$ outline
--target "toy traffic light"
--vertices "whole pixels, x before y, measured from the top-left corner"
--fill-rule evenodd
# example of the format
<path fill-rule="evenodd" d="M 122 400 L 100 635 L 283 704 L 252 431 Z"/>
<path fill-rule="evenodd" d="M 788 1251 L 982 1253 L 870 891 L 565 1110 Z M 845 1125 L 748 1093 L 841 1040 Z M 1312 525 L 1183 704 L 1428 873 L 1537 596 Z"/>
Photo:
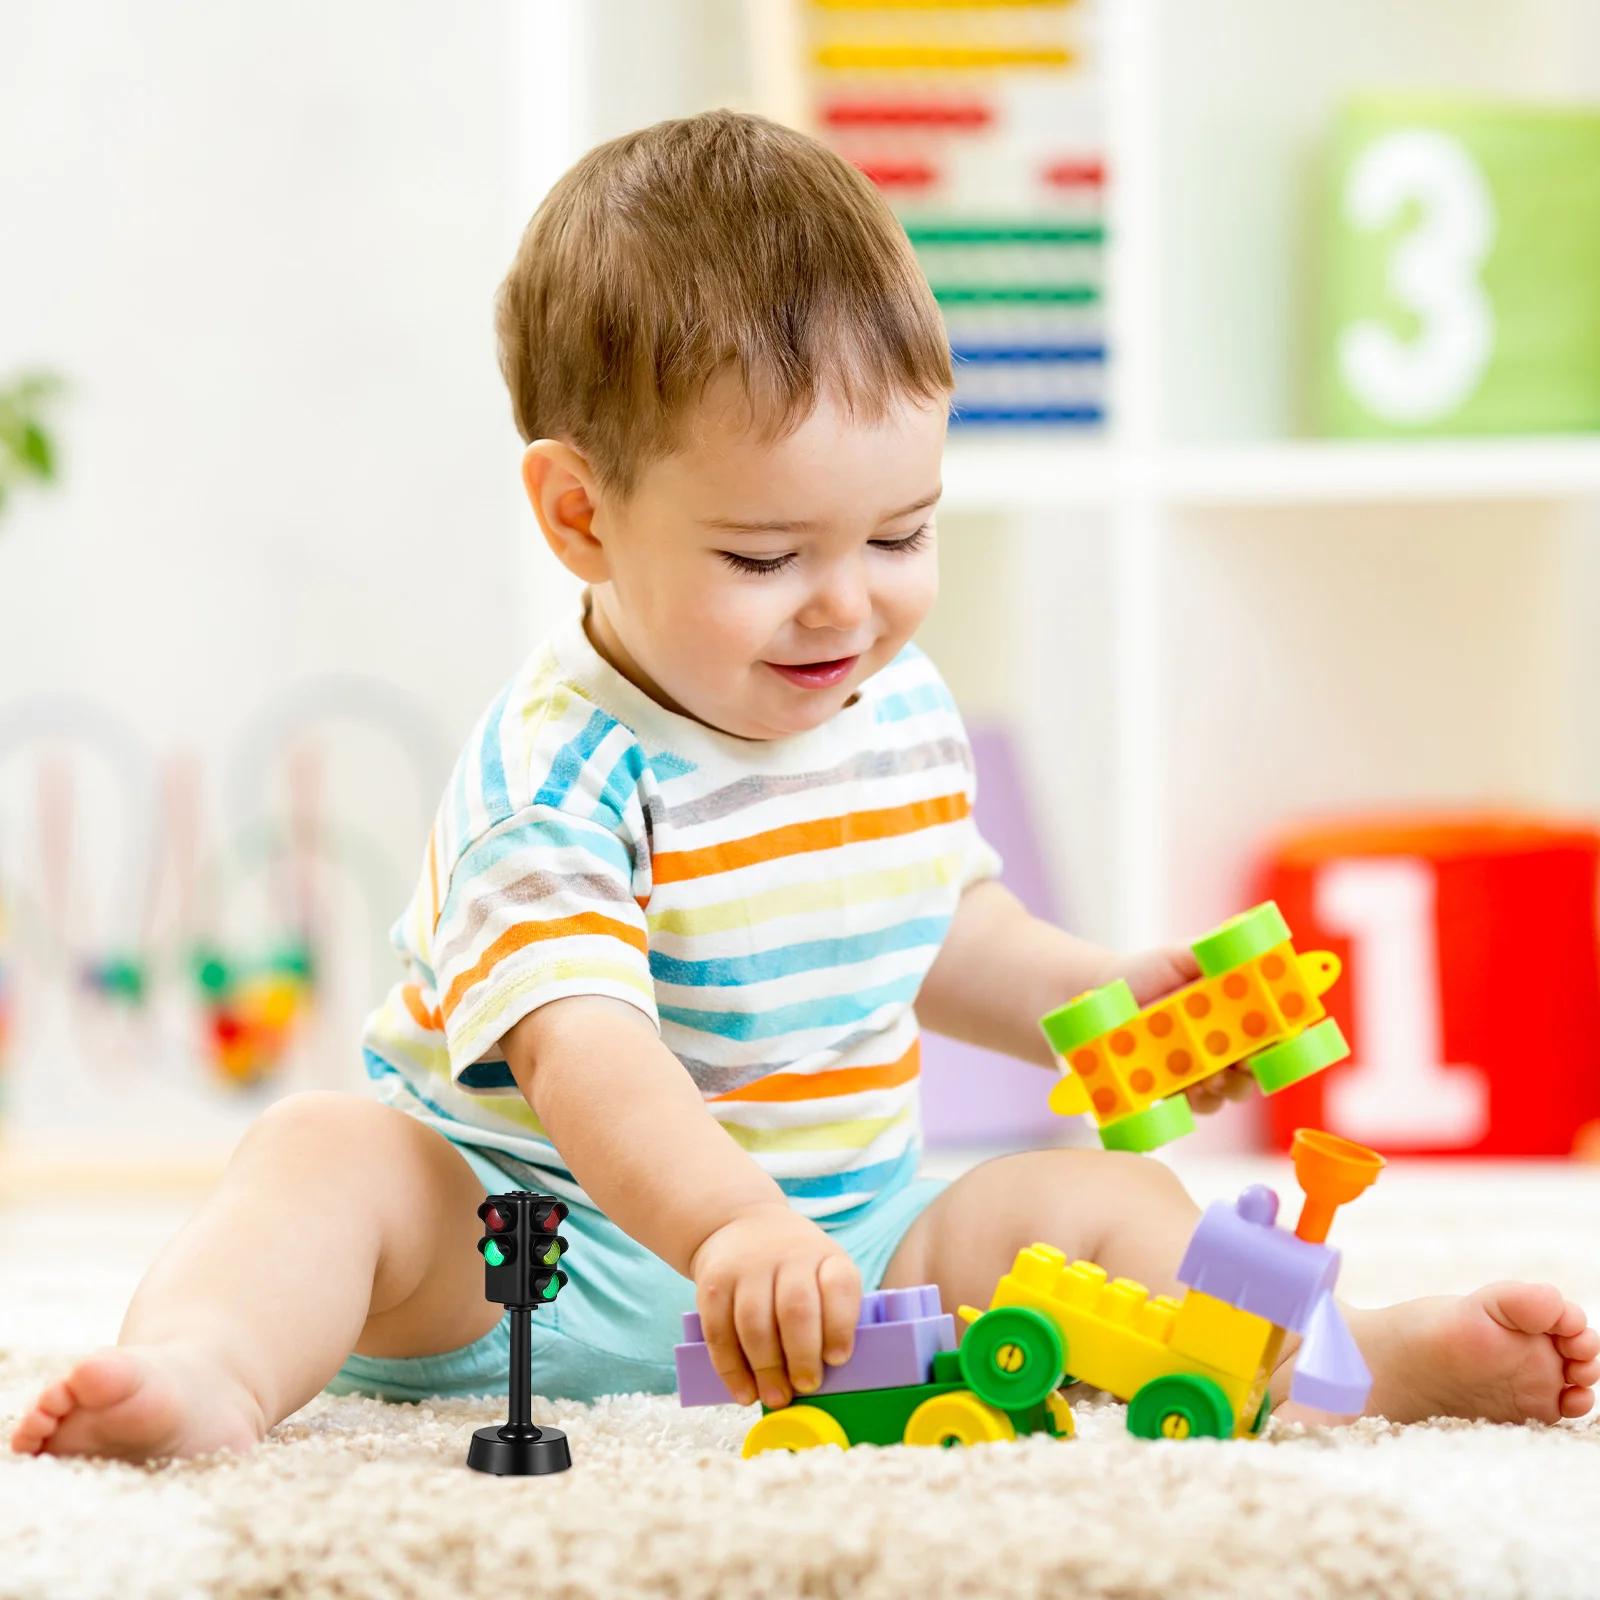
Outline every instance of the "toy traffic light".
<path fill-rule="evenodd" d="M 547 1474 L 570 1468 L 572 1458 L 562 1430 L 532 1426 L 530 1419 L 530 1317 L 532 1310 L 553 1300 L 569 1279 L 558 1265 L 569 1244 L 557 1231 L 569 1208 L 554 1197 L 522 1190 L 488 1196 L 477 1211 L 485 1231 L 477 1246 L 485 1261 L 485 1298 L 509 1307 L 510 1323 L 509 1418 L 506 1424 L 476 1429 L 469 1449 L 468 1466 L 499 1475 Z"/>
<path fill-rule="evenodd" d="M 553 1300 L 568 1278 L 557 1264 L 569 1245 L 557 1231 L 568 1210 L 565 1204 L 548 1196 L 520 1192 L 487 1198 L 477 1211 L 486 1231 L 478 1246 L 486 1264 L 486 1298 L 510 1306 L 537 1306 Z"/>

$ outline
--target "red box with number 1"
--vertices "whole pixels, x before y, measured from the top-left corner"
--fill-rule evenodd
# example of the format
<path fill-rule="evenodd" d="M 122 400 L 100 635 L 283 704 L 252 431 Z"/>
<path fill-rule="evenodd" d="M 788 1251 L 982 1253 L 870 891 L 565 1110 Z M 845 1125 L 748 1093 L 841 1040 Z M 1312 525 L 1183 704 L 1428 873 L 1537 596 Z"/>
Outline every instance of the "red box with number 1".
<path fill-rule="evenodd" d="M 1597 955 L 1596 898 L 1600 834 L 1586 824 L 1498 814 L 1490 816 L 1372 818 L 1310 826 L 1280 838 L 1271 851 L 1258 898 L 1276 899 L 1300 949 L 1326 948 L 1341 957 L 1345 975 L 1323 999 L 1353 1048 L 1350 1059 L 1267 1099 L 1273 1149 L 1287 1149 L 1295 1127 L 1321 1127 L 1389 1154 L 1568 1156 L 1585 1124 L 1600 1117 L 1600 959 Z"/>

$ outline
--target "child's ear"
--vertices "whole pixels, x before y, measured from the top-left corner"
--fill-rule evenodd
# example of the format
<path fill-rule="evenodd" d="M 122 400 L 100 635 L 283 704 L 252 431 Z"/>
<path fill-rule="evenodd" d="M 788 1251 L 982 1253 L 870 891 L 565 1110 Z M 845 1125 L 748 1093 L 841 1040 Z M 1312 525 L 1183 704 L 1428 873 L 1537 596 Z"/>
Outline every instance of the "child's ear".
<path fill-rule="evenodd" d="M 546 439 L 528 444 L 521 462 L 524 487 L 548 545 L 565 567 L 586 584 L 605 583 L 611 576 L 602 544 L 592 530 L 598 493 L 589 463 L 574 449 L 562 441 Z"/>

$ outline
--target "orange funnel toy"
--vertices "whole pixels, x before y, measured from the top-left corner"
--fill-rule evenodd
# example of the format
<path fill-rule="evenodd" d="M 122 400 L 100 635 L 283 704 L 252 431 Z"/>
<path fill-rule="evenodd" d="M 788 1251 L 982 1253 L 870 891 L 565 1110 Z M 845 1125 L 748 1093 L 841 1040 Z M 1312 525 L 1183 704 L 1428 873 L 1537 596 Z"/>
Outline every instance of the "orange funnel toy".
<path fill-rule="evenodd" d="M 1298 1238 L 1317 1245 L 1325 1241 L 1337 1208 L 1359 1196 L 1373 1183 L 1386 1163 L 1382 1157 L 1368 1148 L 1322 1130 L 1300 1129 L 1293 1134 L 1291 1153 L 1297 1179 L 1306 1197 L 1295 1231 Z"/>

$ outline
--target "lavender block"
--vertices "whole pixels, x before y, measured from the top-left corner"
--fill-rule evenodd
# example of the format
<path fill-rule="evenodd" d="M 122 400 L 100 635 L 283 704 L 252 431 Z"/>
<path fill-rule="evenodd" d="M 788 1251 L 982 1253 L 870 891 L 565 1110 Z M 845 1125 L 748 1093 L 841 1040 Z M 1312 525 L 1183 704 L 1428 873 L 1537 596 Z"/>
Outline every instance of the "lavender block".
<path fill-rule="evenodd" d="M 864 1295 L 851 1358 L 841 1366 L 825 1366 L 819 1393 L 828 1394 L 919 1384 L 929 1381 L 934 1354 L 956 1348 L 953 1316 L 941 1312 L 937 1285 L 924 1285 L 905 1289 L 877 1291 Z M 730 1392 L 712 1367 L 698 1313 L 684 1313 L 684 1341 L 674 1349 L 680 1403 L 685 1406 L 734 1403 Z"/>
<path fill-rule="evenodd" d="M 1320 1297 L 1331 1292 L 1338 1278 L 1340 1254 L 1326 1245 L 1312 1244 L 1274 1226 L 1279 1200 L 1273 1191 L 1259 1184 L 1246 1189 L 1234 1205 L 1218 1201 L 1208 1208 L 1196 1228 L 1177 1274 L 1183 1284 L 1300 1334 Z"/>
<path fill-rule="evenodd" d="M 1290 1395 L 1298 1403 L 1340 1415 L 1355 1416 L 1363 1413 L 1373 1379 L 1331 1293 L 1319 1296 L 1309 1318 L 1291 1382 Z"/>

